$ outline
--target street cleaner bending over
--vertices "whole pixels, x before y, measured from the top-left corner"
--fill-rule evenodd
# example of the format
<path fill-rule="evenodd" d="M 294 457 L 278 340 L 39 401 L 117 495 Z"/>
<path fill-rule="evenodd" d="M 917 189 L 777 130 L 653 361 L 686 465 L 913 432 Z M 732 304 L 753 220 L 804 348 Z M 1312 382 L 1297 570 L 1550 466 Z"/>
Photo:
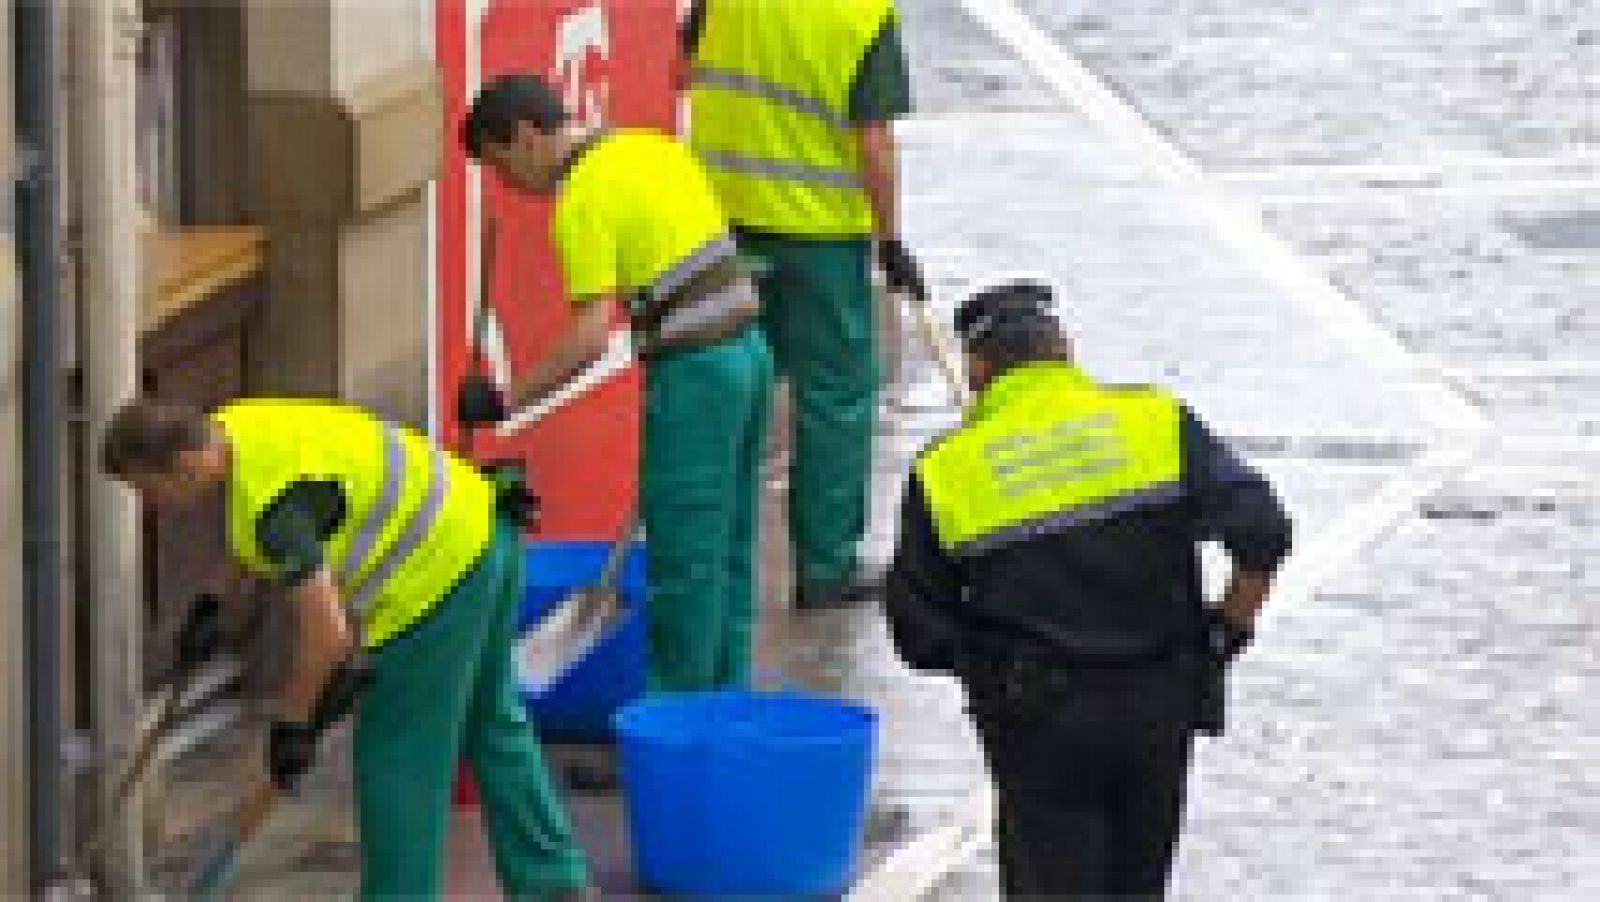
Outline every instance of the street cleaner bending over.
<path fill-rule="evenodd" d="M 497 488 L 477 470 L 419 435 L 355 408 L 313 400 L 248 400 L 208 416 L 184 407 L 140 399 L 118 412 L 101 447 L 105 470 L 131 486 L 145 504 L 180 508 L 225 492 L 231 552 L 246 569 L 287 585 L 297 610 L 296 665 L 279 699 L 283 710 L 269 732 L 266 756 L 271 777 L 281 789 L 291 790 L 313 763 L 322 727 L 312 723 L 317 700 L 336 673 L 358 655 L 370 669 L 370 681 L 360 701 L 355 746 L 362 898 L 440 898 L 453 783 L 463 753 L 479 781 L 501 886 L 512 898 L 582 898 L 588 870 L 517 694 L 512 662 L 523 564 L 520 528 L 497 510 Z"/>
<path fill-rule="evenodd" d="M 668 135 L 644 130 L 592 128 L 571 120 L 558 94 L 535 75 L 510 74 L 494 80 L 477 96 L 460 132 L 467 151 L 518 193 L 553 198 L 552 229 L 574 306 L 574 322 L 513 389 L 508 403 L 519 408 L 536 404 L 566 384 L 606 352 L 615 310 L 626 310 L 646 372 L 641 489 L 650 578 L 650 678 L 654 691 L 687 691 L 744 685 L 750 681 L 755 615 L 759 478 L 774 368 L 757 320 L 759 304 L 754 284 L 738 258 L 730 229 L 704 172 L 688 150 Z M 480 407 L 463 402 L 459 419 L 468 426 L 503 419 L 506 400 Z"/>

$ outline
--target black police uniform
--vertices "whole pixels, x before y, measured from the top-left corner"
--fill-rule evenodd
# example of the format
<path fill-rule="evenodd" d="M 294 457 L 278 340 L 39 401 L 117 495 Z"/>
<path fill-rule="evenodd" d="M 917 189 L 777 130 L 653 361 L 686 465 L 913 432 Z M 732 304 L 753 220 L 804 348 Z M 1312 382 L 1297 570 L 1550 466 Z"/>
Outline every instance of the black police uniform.
<path fill-rule="evenodd" d="M 1005 891 L 1010 898 L 1149 898 L 1163 895 L 1176 849 L 1192 742 L 1208 690 L 1220 691 L 1220 668 L 1205 648 L 1206 618 L 1197 543 L 1220 539 L 1240 569 L 1273 571 L 1290 548 L 1290 523 L 1272 489 L 1185 409 L 1180 423 L 1184 465 L 1180 498 L 1046 534 L 975 557 L 954 557 L 940 545 L 922 486 L 914 476 L 907 488 L 899 548 L 885 585 L 886 609 L 898 651 L 914 669 L 956 674 L 963 682 L 998 791 L 998 835 Z"/>

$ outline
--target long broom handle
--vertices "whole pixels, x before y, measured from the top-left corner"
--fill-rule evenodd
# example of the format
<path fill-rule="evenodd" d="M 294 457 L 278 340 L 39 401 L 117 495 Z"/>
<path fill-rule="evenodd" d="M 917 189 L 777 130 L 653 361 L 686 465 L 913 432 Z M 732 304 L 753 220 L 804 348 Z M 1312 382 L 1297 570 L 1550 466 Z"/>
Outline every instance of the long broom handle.
<path fill-rule="evenodd" d="M 612 546 L 595 587 L 604 591 L 615 589 L 625 564 L 629 552 L 635 543 L 640 527 L 639 515 L 636 510 L 631 510 L 625 522 L 624 530 Z"/>
<path fill-rule="evenodd" d="M 114 790 L 109 804 L 108 815 L 118 813 L 143 782 L 162 742 L 181 708 L 186 686 L 168 683 L 163 689 L 154 719 L 146 719 L 142 725 L 132 754 Z M 99 822 L 77 851 L 77 858 L 84 863 L 92 861 L 102 849 L 117 818 L 113 816 L 105 816 Z"/>
<path fill-rule="evenodd" d="M 971 392 L 964 375 L 964 370 L 955 352 L 949 345 L 940 326 L 934 319 L 928 304 L 900 292 L 903 304 L 912 308 L 919 332 L 955 395 L 964 409 L 970 401 Z"/>

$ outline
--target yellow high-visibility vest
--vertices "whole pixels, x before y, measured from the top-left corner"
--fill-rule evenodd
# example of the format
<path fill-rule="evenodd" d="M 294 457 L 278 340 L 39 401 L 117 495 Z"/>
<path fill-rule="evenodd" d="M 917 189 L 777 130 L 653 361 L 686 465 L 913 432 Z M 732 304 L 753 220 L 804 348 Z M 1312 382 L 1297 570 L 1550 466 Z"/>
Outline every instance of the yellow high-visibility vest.
<path fill-rule="evenodd" d="M 692 74 L 692 144 L 707 165 L 727 213 L 736 225 L 789 235 L 823 238 L 870 236 L 875 226 L 863 176 L 863 162 L 856 129 L 848 117 L 855 79 L 875 41 L 897 14 L 893 0 L 710 0 Z"/>
<path fill-rule="evenodd" d="M 708 291 L 690 290 L 711 270 L 734 263 L 738 250 L 726 219 L 703 168 L 686 146 L 669 135 L 644 129 L 623 129 L 600 137 L 573 165 L 561 187 L 552 215 L 552 234 L 561 256 L 570 294 L 581 303 L 614 291 L 626 296 L 636 325 L 649 321 L 650 339 L 670 340 L 756 307 L 754 287 L 741 279 Z"/>
<path fill-rule="evenodd" d="M 232 466 L 228 500 L 231 546 L 236 557 L 250 570 L 266 577 L 275 575 L 256 534 L 260 518 L 293 484 L 303 481 L 330 481 L 339 484 L 348 505 L 344 521 L 324 546 L 326 562 L 360 630 L 364 647 L 378 647 L 428 614 L 478 561 L 492 540 L 495 519 L 493 488 L 482 474 L 422 436 L 351 407 L 319 401 L 262 399 L 237 402 L 214 414 L 229 442 Z"/>
<path fill-rule="evenodd" d="M 975 555 L 1147 506 L 1176 501 L 1182 494 L 1181 404 L 1175 397 L 1157 388 L 1109 388 L 1094 384 L 1080 369 L 1065 363 L 1037 363 L 1017 367 L 996 380 L 977 401 L 967 425 L 926 450 L 916 466 L 942 548 L 956 555 Z"/>

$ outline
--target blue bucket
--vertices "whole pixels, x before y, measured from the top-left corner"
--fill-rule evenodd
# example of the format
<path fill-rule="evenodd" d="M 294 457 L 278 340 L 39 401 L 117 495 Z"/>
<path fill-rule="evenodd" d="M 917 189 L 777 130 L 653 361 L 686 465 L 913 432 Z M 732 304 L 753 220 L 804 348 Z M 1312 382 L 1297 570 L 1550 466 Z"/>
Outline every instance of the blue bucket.
<path fill-rule="evenodd" d="M 647 680 L 648 650 L 645 603 L 647 587 L 644 546 L 637 543 L 626 560 L 618 588 L 624 610 L 617 622 L 590 653 L 548 687 L 522 686 L 521 697 L 539 731 L 546 737 L 559 740 L 591 742 L 611 739 L 615 712 L 644 694 Z M 572 592 L 595 584 L 613 547 L 609 542 L 531 542 L 527 549 L 525 586 L 518 632 L 528 631 Z"/>
<path fill-rule="evenodd" d="M 617 717 L 623 779 L 629 811 L 636 872 L 641 883 L 656 892 L 684 896 L 817 896 L 842 892 L 851 884 L 859 861 L 876 739 L 877 716 L 866 707 L 815 696 L 727 691 L 662 695 L 630 704 Z"/>

